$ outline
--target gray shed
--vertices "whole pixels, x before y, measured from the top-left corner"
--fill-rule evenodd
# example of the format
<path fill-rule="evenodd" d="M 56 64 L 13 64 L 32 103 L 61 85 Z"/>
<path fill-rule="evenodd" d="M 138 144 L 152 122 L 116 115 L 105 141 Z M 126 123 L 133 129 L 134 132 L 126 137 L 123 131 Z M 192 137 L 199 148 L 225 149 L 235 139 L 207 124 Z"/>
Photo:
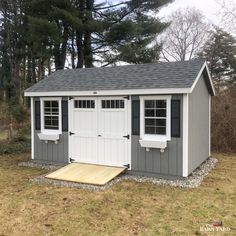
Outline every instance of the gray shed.
<path fill-rule="evenodd" d="M 25 96 L 31 97 L 32 157 L 35 161 L 45 163 L 64 163 L 77 162 L 113 166 L 126 166 L 130 172 L 136 174 L 169 178 L 186 177 L 211 155 L 210 150 L 210 111 L 211 98 L 215 93 L 206 62 L 198 60 L 181 62 L 172 62 L 153 64 L 145 64 L 99 68 L 74 69 L 57 71 L 26 90 Z"/>

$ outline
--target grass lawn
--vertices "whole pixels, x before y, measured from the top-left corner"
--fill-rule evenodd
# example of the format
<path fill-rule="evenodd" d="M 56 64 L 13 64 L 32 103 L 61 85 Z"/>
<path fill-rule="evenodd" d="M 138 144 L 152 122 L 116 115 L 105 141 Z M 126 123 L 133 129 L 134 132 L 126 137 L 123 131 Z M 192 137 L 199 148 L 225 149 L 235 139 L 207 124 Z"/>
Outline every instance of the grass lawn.
<path fill-rule="evenodd" d="M 2 140 L 6 140 L 7 138 L 7 131 L 5 130 L 0 130 L 0 142 Z"/>
<path fill-rule="evenodd" d="M 217 168 L 210 173 L 198 189 L 186 189 L 158 186 L 147 183 L 139 183 L 128 181 L 120 182 L 104 192 L 92 192 L 85 190 L 45 185 L 39 185 L 29 182 L 29 178 L 45 173 L 45 170 L 17 167 L 17 161 L 29 159 L 29 154 L 22 155 L 0 156 L 0 235 L 25 235 L 66 235 L 71 236 L 96 235 L 167 235 L 223 235 L 223 233 L 213 233 L 205 234 L 199 231 L 200 227 L 213 220 L 223 221 L 225 227 L 231 227 L 231 232 L 224 235 L 236 235 L 236 155 L 215 155 L 219 160 Z"/>

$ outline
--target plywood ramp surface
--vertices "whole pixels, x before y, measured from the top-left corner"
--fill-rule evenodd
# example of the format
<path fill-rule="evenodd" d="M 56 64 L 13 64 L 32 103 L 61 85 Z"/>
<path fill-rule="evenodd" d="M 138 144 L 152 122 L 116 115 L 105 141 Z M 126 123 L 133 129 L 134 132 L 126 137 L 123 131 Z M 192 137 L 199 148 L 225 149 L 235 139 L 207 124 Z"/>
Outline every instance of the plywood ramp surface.
<path fill-rule="evenodd" d="M 121 173 L 127 168 L 123 167 L 115 167 L 98 165 L 79 163 L 72 163 L 68 165 L 59 169 L 54 172 L 47 175 L 46 178 L 60 180 L 69 181 L 73 182 L 90 184 L 97 185 L 103 185 L 105 184 L 117 176 Z"/>

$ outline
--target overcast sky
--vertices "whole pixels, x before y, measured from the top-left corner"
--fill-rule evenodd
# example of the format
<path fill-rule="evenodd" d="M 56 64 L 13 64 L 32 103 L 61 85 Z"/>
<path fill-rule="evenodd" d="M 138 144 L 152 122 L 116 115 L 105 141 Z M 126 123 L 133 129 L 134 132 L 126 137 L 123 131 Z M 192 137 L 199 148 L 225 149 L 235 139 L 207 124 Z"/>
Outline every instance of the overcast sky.
<path fill-rule="evenodd" d="M 196 7 L 196 8 L 201 10 L 202 12 L 206 17 L 209 21 L 209 23 L 213 23 L 214 24 L 219 25 L 220 21 L 219 13 L 220 7 L 215 1 L 216 0 L 175 0 L 174 2 L 161 9 L 159 15 L 160 17 L 164 17 L 174 11 L 180 8 L 192 7 Z"/>
<path fill-rule="evenodd" d="M 219 12 L 221 7 L 216 2 L 216 0 L 176 0 L 171 3 L 167 5 L 161 9 L 158 15 L 161 17 L 164 17 L 170 14 L 174 11 L 180 8 L 193 7 L 197 7 L 195 8 L 200 9 L 209 21 L 209 23 L 213 23 L 214 24 L 219 25 L 220 23 L 221 18 L 219 16 Z M 97 3 L 106 1 L 109 4 L 115 4 L 121 2 L 125 0 L 97 0 Z M 232 0 L 235 1 L 236 1 L 236 0 Z"/>

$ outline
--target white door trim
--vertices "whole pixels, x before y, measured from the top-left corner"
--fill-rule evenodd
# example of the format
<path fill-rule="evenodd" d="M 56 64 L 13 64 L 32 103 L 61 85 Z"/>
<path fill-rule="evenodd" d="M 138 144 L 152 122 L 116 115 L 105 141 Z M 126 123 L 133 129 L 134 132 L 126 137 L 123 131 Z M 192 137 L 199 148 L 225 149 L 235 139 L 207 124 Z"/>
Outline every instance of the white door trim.
<path fill-rule="evenodd" d="M 73 100 L 69 98 L 68 99 L 68 163 L 71 163 L 70 159 L 72 158 L 71 145 L 71 139 L 70 141 L 71 137 L 70 135 L 71 129 L 71 124 L 72 120 L 71 122 L 72 116 L 72 110 Z"/>

